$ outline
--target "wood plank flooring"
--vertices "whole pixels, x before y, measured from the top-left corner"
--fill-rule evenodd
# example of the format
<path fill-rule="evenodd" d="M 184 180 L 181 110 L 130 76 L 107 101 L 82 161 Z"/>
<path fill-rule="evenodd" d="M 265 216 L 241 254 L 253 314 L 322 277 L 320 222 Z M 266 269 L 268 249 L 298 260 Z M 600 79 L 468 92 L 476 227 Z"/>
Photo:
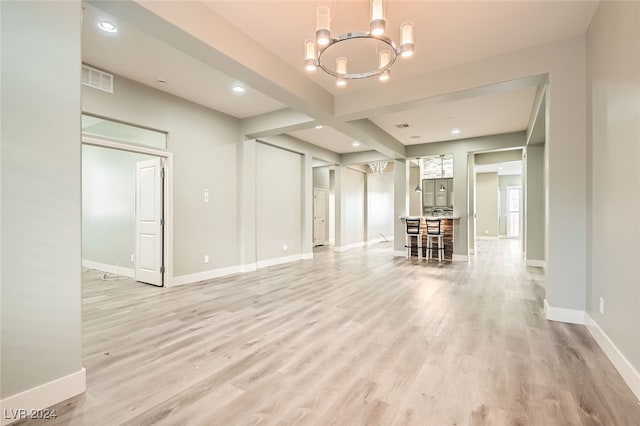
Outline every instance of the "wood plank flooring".
<path fill-rule="evenodd" d="M 83 273 L 83 351 L 88 383 L 87 393 L 54 406 L 59 417 L 53 421 L 25 421 L 21 424 L 86 425 L 356 425 L 640 425 L 640 405 L 584 326 L 545 321 L 542 311 L 545 277 L 540 269 L 524 267 L 518 252 L 518 241 L 478 241 L 478 253 L 471 263 L 441 263 L 393 258 L 389 243 L 337 254 L 320 247 L 314 259 L 166 290 L 129 281 L 101 281 L 97 270 Z"/>

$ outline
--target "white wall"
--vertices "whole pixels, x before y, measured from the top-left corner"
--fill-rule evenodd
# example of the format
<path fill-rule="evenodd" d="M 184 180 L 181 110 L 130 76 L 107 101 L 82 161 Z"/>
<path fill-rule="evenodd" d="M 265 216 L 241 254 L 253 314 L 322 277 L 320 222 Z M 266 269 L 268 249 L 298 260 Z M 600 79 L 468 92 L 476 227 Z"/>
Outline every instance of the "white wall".
<path fill-rule="evenodd" d="M 256 143 L 256 246 L 258 262 L 266 260 L 302 254 L 302 190 L 301 183 L 302 155 L 260 143 Z M 282 249 L 286 244 L 287 250 Z"/>
<path fill-rule="evenodd" d="M 134 253 L 135 211 L 135 166 L 136 162 L 152 158 L 151 156 L 88 145 L 83 145 L 82 150 L 82 259 L 112 266 L 132 269 L 134 265 L 130 257 Z"/>
<path fill-rule="evenodd" d="M 179 276 L 237 265 L 240 261 L 237 233 L 237 178 L 236 157 L 237 143 L 240 139 L 239 120 L 121 77 L 116 76 L 114 82 L 114 94 L 82 86 L 82 108 L 85 112 L 168 132 L 168 151 L 174 152 L 174 275 Z M 203 189 L 208 187 L 210 202 L 203 202 Z M 210 257 L 209 265 L 204 263 L 204 254 Z"/>
<path fill-rule="evenodd" d="M 477 237 L 498 237 L 498 216 L 499 212 L 498 191 L 498 173 L 476 173 L 476 233 Z"/>
<path fill-rule="evenodd" d="M 85 382 L 81 356 L 81 321 L 80 278 L 81 269 L 80 104 L 80 28 L 81 2 L 4 2 L 0 4 L 2 61 L 1 66 L 1 205 L 1 323 L 0 368 L 2 377 L 0 391 L 3 409 L 41 409 L 84 391 Z M 7 398 L 40 386 L 41 390 L 26 398 Z"/>
<path fill-rule="evenodd" d="M 363 242 L 365 237 L 365 219 L 364 215 L 365 209 L 365 184 L 366 174 L 346 167 L 342 167 L 341 192 L 341 247 L 357 243 Z"/>
<path fill-rule="evenodd" d="M 394 233 L 394 177 L 393 173 L 384 173 L 380 175 L 367 174 L 367 239 L 370 241 L 379 239 L 383 236 L 388 239 L 392 238 Z"/>
<path fill-rule="evenodd" d="M 507 187 L 514 186 L 522 187 L 522 175 L 498 175 L 499 195 L 499 202 L 500 206 L 499 217 L 499 228 L 498 232 L 500 236 L 506 236 L 507 232 Z M 520 222 L 524 221 L 524 215 L 522 211 L 522 204 L 521 202 Z M 521 198 L 523 195 L 521 187 Z M 522 158 L 520 154 L 520 159 Z"/>
<path fill-rule="evenodd" d="M 640 259 L 640 170 L 638 166 L 640 156 L 640 2 L 601 2 L 588 31 L 587 45 L 588 73 L 588 124 L 590 179 L 589 262 L 588 275 L 589 279 L 587 311 L 636 370 L 640 370 L 640 287 L 638 283 L 638 267 Z M 636 371 L 636 395 L 640 395 L 640 377 Z M 599 298 L 604 298 L 604 315 L 599 312 Z"/>

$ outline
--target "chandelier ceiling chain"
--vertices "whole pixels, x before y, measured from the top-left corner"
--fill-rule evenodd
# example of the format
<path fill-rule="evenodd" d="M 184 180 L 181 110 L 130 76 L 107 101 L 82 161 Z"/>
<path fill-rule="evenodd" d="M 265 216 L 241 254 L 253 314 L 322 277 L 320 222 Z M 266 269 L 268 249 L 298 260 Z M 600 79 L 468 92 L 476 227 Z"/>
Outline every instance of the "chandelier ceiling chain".
<path fill-rule="evenodd" d="M 315 71 L 318 67 L 328 74 L 336 77 L 336 86 L 345 87 L 348 79 L 360 79 L 378 76 L 380 81 L 387 81 L 390 77 L 390 69 L 396 61 L 398 55 L 404 58 L 413 57 L 414 49 L 413 22 L 405 22 L 400 25 L 401 41 L 399 48 L 392 39 L 385 35 L 386 25 L 383 0 L 370 0 L 370 28 L 368 32 L 362 31 L 352 31 L 332 38 L 330 10 L 328 6 L 319 6 L 316 11 L 316 39 L 308 39 L 304 41 L 305 53 L 305 69 L 309 72 Z M 332 63 L 333 56 L 329 53 L 342 53 L 345 45 L 351 45 L 359 41 L 368 41 L 375 44 L 377 57 L 375 61 L 376 66 L 354 72 L 348 70 L 349 57 L 343 56 L 335 57 L 335 64 Z M 369 51 L 367 48 L 354 49 L 359 53 Z"/>

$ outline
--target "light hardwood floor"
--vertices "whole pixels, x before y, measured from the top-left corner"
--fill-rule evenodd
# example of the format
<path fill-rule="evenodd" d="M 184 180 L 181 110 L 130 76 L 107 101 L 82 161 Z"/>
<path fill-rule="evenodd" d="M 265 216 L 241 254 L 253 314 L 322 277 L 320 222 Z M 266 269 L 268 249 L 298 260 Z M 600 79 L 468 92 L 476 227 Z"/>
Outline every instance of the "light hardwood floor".
<path fill-rule="evenodd" d="M 58 418 L 48 424 L 95 425 L 246 425 L 250 424 L 349 425 L 640 425 L 640 405 L 584 327 L 546 321 L 542 312 L 545 278 L 540 269 L 525 267 L 519 257 L 517 241 L 479 241 L 478 253 L 471 263 L 442 263 L 393 258 L 388 243 L 336 254 L 325 248 L 318 249 L 314 259 L 265 269 L 255 272 L 165 290 L 129 281 L 102 282 L 95 271 L 83 274 L 83 350 L 88 382 L 88 392 L 56 406 Z"/>

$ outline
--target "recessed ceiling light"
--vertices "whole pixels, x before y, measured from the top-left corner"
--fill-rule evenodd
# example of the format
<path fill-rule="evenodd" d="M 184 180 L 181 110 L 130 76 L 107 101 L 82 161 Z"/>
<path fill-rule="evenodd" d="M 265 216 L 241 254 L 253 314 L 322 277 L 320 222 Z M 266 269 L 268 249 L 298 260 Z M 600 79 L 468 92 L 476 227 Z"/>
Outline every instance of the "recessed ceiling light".
<path fill-rule="evenodd" d="M 321 125 L 317 125 L 316 124 L 315 129 L 321 129 L 324 127 Z"/>
<path fill-rule="evenodd" d="M 161 84 L 165 84 L 169 81 L 167 79 L 163 78 L 157 78 L 156 82 Z"/>
<path fill-rule="evenodd" d="M 101 21 L 97 24 L 99 28 L 106 32 L 112 33 L 116 33 L 118 30 L 116 26 L 112 23 L 108 21 Z"/>
<path fill-rule="evenodd" d="M 353 141 L 352 144 L 353 147 L 358 147 L 360 146 L 360 142 L 358 141 Z"/>
<path fill-rule="evenodd" d="M 238 93 L 243 93 L 247 90 L 245 88 L 239 85 L 234 85 L 232 88 L 233 92 Z"/>
<path fill-rule="evenodd" d="M 451 130 L 451 134 L 459 134 L 461 133 L 460 129 L 456 128 L 455 128 Z"/>
<path fill-rule="evenodd" d="M 422 136 L 416 135 L 414 135 L 409 137 L 412 139 L 418 139 Z"/>

